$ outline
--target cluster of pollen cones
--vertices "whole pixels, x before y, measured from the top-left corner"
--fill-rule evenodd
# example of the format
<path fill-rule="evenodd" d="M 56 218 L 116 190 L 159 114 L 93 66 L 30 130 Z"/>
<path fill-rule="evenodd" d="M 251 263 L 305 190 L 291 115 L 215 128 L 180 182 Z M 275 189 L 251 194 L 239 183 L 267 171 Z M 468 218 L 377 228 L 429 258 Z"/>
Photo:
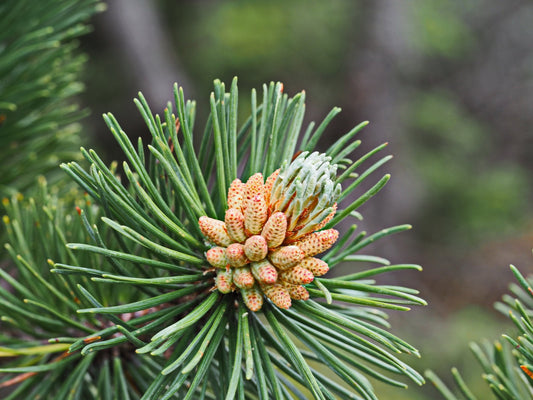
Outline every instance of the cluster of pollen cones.
<path fill-rule="evenodd" d="M 312 282 L 315 276 L 325 275 L 329 268 L 326 262 L 314 257 L 330 248 L 338 238 L 338 232 L 334 229 L 320 230 L 334 217 L 337 203 L 325 207 L 327 214 L 316 212 L 317 200 L 309 197 L 305 203 L 309 207 L 291 207 L 296 195 L 285 190 L 275 190 L 282 178 L 279 169 L 264 181 L 261 173 L 256 173 L 244 183 L 237 179 L 232 182 L 228 191 L 228 208 L 223 222 L 203 215 L 199 220 L 199 226 L 203 234 L 214 246 L 206 252 L 206 258 L 210 265 L 216 268 L 216 287 L 222 294 L 239 290 L 247 307 L 252 311 L 258 311 L 262 307 L 265 295 L 278 307 L 286 309 L 291 306 L 291 299 L 300 300 L 308 300 L 309 294 L 303 285 Z M 322 216 L 318 221 L 316 215 Z"/>

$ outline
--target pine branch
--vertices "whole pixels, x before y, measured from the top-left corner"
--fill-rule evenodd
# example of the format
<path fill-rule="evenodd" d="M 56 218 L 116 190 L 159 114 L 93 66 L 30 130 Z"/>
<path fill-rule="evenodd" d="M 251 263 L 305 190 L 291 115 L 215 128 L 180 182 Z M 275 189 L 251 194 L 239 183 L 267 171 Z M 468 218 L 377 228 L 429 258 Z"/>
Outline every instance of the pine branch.
<path fill-rule="evenodd" d="M 388 375 L 395 374 L 421 384 L 424 378 L 398 357 L 403 353 L 419 356 L 415 348 L 388 331 L 385 309 L 408 310 L 410 305 L 425 305 L 413 289 L 380 285 L 367 278 L 398 269 L 421 269 L 413 265 L 394 265 L 380 257 L 354 253 L 380 238 L 410 228 L 406 225 L 387 229 L 366 237 L 354 227 L 336 244 L 339 233 L 335 227 L 360 215 L 355 210 L 383 187 L 389 175 L 369 184 L 368 179 L 389 157 L 374 162 L 370 160 L 383 146 L 353 162 L 350 158 L 359 145 L 352 139 L 364 124 L 351 130 L 326 155 L 311 151 L 338 109 L 334 109 L 315 131 L 313 123 L 301 141 L 304 92 L 290 98 L 279 82 L 264 86 L 263 103 L 258 105 L 253 94 L 250 118 L 238 118 L 238 91 L 236 78 L 227 94 L 223 83 L 215 81 L 206 129 L 198 147 L 193 144 L 195 107 L 176 85 L 174 110 L 167 108 L 162 117 L 153 114 L 142 95 L 135 101 L 152 135 L 151 144 L 134 146 L 111 113 L 103 117 L 127 159 L 120 174 L 113 165 L 108 167 L 92 149 L 81 152 L 91 166 L 85 171 L 76 161 L 61 166 L 96 203 L 79 207 L 79 219 L 64 215 L 69 204 L 62 198 L 48 214 L 46 235 L 35 239 L 41 250 L 33 253 L 28 245 L 40 207 L 52 198 L 31 200 L 28 211 L 14 198 L 9 202 L 7 226 L 14 260 L 21 254 L 25 261 L 17 264 L 17 279 L 5 278 L 16 293 L 1 292 L 0 307 L 14 324 L 9 336 L 21 331 L 34 338 L 29 325 L 43 326 L 38 338 L 69 346 L 70 355 L 56 365 L 51 354 L 36 360 L 40 374 L 22 379 L 15 395 L 32 393 L 42 374 L 58 379 L 58 365 L 68 365 L 67 384 L 75 388 L 77 397 L 89 399 L 105 387 L 121 398 L 153 399 L 256 398 L 377 399 L 369 377 L 403 388 L 405 383 Z M 324 275 L 339 262 L 378 263 L 378 267 L 367 270 L 354 264 L 358 271 L 333 279 Z M 22 367 L 27 359 L 18 357 L 1 371 L 7 374 L 3 384 L 12 385 L 17 373 L 34 373 L 33 367 Z M 318 371 L 318 365 L 326 366 L 344 383 L 340 384 Z M 65 385 L 45 387 L 49 395 L 66 395 Z M 37 274 L 54 280 L 38 279 L 34 294 L 25 289 Z M 362 185 L 371 186 L 357 199 L 351 193 Z M 357 177 L 354 172 L 366 163 L 371 164 Z M 50 257 L 51 273 L 41 261 Z M 337 168 L 351 170 L 337 177 Z M 31 294 L 26 305 L 19 300 Z M 58 292 L 50 297 L 51 286 Z"/>
<path fill-rule="evenodd" d="M 518 334 L 502 334 L 502 341 L 498 341 L 492 344 L 485 340 L 481 345 L 471 342 L 470 347 L 474 355 L 483 369 L 483 378 L 491 390 L 495 399 L 511 399 L 524 400 L 533 398 L 533 292 L 531 278 L 527 279 L 519 272 L 517 268 L 511 265 L 511 269 L 519 285 L 513 284 L 510 287 L 513 296 L 507 295 L 503 297 L 503 302 L 495 303 L 495 308 L 510 318 L 518 330 Z M 454 368 L 452 372 L 458 390 L 456 395 L 431 371 L 427 371 L 426 376 L 435 386 L 443 397 L 448 400 L 476 400 L 477 398 L 467 386 L 458 370 Z"/>
<path fill-rule="evenodd" d="M 100 218 L 101 208 L 91 204 L 90 199 L 76 190 L 58 198 L 58 187 L 48 189 L 46 181 L 41 178 L 34 198 L 24 199 L 19 195 L 3 202 L 7 212 L 4 220 L 9 242 L 6 247 L 14 262 L 12 269 L 0 270 L 0 278 L 9 285 L 9 290 L 0 287 L 1 338 L 0 357 L 1 363 L 0 388 L 16 388 L 6 399 L 32 398 L 38 394 L 44 398 L 78 398 L 91 399 L 105 387 L 105 392 L 124 398 L 124 376 L 134 372 L 145 376 L 127 389 L 138 393 L 147 389 L 146 378 L 163 369 L 160 358 L 146 360 L 146 356 L 136 355 L 132 350 L 132 344 L 138 346 L 136 338 L 123 329 L 124 325 L 149 331 L 152 327 L 145 323 L 159 319 L 161 323 L 172 318 L 175 314 L 159 308 L 156 301 L 151 316 L 125 312 L 117 317 L 115 323 L 104 316 L 78 313 L 78 309 L 92 305 L 84 294 L 86 290 L 111 303 L 142 301 L 154 292 L 134 291 L 108 291 L 104 285 L 89 279 L 90 275 L 81 277 L 53 262 L 59 259 L 68 264 L 97 266 L 105 263 L 105 256 L 88 252 L 76 254 L 66 247 L 67 242 L 86 240 L 87 232 L 85 226 Z M 118 246 L 114 233 L 105 227 L 98 236 L 110 246 Z M 100 346 L 98 353 L 91 351 L 91 344 Z M 113 341 L 109 352 L 103 343 L 107 341 Z M 130 269 L 139 264 L 127 263 Z"/>

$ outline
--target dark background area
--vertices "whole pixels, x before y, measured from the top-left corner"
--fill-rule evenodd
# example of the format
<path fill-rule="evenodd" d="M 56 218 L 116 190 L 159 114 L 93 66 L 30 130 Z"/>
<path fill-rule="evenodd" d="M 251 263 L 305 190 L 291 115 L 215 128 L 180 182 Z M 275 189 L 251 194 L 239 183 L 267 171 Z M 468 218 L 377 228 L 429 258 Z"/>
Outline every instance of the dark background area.
<path fill-rule="evenodd" d="M 208 110 L 208 97 L 215 77 L 229 84 L 233 76 L 239 76 L 241 116 L 246 116 L 249 91 L 269 81 L 284 81 L 284 91 L 292 95 L 305 88 L 307 96 L 307 121 L 321 121 L 334 105 L 344 109 L 331 125 L 320 146 L 324 148 L 361 121 L 371 121 L 359 137 L 363 142 L 360 153 L 388 141 L 387 151 L 395 158 L 373 176 L 375 182 L 387 171 L 393 175 L 386 189 L 359 210 L 365 217 L 360 226 L 369 232 L 409 222 L 414 229 L 375 244 L 370 251 L 398 263 L 416 263 L 425 266 L 422 273 L 403 272 L 383 279 L 419 289 L 430 306 L 392 317 L 393 330 L 421 349 L 424 358 L 417 364 L 420 369 L 431 368 L 444 376 L 453 364 L 462 369 L 468 379 L 480 374 L 467 349 L 469 340 L 495 339 L 508 322 L 491 309 L 514 279 L 508 267 L 511 262 L 526 274 L 531 272 L 532 223 L 533 65 L 533 5 L 530 1 L 460 0 L 392 1 L 335 0 L 251 1 L 175 1 L 109 0 L 108 10 L 93 19 L 94 32 L 82 39 L 82 47 L 89 57 L 85 78 L 88 86 L 81 102 L 93 111 L 86 123 L 90 143 L 110 159 L 122 158 L 101 118 L 101 113 L 112 111 L 131 138 L 149 135 L 132 101 L 140 89 L 156 112 L 161 112 L 172 95 L 173 81 L 184 87 L 186 97 L 198 100 L 198 135 Z M 402 399 L 401 393 L 382 388 L 383 398 Z M 405 393 L 405 399 L 423 399 L 424 389 Z"/>

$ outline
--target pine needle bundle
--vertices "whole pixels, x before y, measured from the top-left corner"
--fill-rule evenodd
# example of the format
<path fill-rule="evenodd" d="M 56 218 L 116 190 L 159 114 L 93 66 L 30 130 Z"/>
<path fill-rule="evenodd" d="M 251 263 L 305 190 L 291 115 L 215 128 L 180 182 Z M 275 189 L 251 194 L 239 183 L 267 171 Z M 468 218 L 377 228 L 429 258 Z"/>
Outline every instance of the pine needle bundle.
<path fill-rule="evenodd" d="M 255 89 L 251 97 L 251 116 L 238 117 L 238 90 L 235 78 L 228 90 L 217 80 L 210 98 L 210 113 L 197 140 L 196 103 L 184 100 L 182 88 L 174 86 L 174 104 L 170 103 L 161 116 L 153 114 L 141 93 L 135 102 L 152 136 L 151 144 L 132 143 L 111 113 L 103 116 L 126 158 L 120 169 L 115 163 L 107 166 L 94 150 L 81 150 L 91 168 L 85 169 L 76 162 L 61 165 L 85 195 L 73 193 L 70 203 L 63 197 L 50 209 L 51 195 L 43 188 L 39 199 L 21 200 L 15 196 L 6 202 L 10 252 L 16 263 L 16 278 L 2 274 L 11 289 L 0 291 L 2 323 L 10 326 L 4 339 L 8 345 L 0 351 L 11 359 L 1 370 L 0 386 L 17 387 L 8 399 L 29 398 L 40 392 L 54 399 L 118 398 L 123 399 L 377 399 L 371 381 L 378 380 L 404 388 L 403 376 L 421 385 L 423 377 L 398 356 L 402 353 L 418 356 L 418 350 L 390 332 L 385 310 L 408 311 L 412 305 L 425 305 L 414 289 L 375 283 L 375 276 L 391 271 L 422 268 L 411 264 L 392 265 L 384 258 L 361 253 L 366 246 L 385 236 L 411 228 L 405 224 L 369 234 L 357 231 L 358 207 L 374 196 L 389 180 L 388 174 L 362 190 L 369 177 L 391 157 L 377 157 L 384 144 L 352 160 L 361 141 L 353 139 L 367 123 L 356 126 L 321 154 L 314 149 L 332 119 L 341 110 L 335 107 L 317 127 L 313 122 L 304 131 L 305 91 L 289 97 L 279 82 L 264 86 L 260 104 Z M 349 262 L 353 270 L 347 274 L 335 274 L 336 266 Z M 37 253 L 27 252 L 29 240 L 43 249 Z"/>

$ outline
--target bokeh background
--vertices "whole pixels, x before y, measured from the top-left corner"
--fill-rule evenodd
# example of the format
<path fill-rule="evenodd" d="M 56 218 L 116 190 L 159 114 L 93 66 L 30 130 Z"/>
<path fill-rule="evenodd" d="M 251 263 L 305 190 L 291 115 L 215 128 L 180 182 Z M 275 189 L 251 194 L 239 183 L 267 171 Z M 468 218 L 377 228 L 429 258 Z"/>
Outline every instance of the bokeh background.
<path fill-rule="evenodd" d="M 85 122 L 88 141 L 111 160 L 122 158 L 100 116 L 111 110 L 131 137 L 148 135 L 132 101 L 140 89 L 148 99 L 154 111 L 161 111 L 172 96 L 171 84 L 176 81 L 185 88 L 186 97 L 198 100 L 198 121 L 205 117 L 213 79 L 218 78 L 228 83 L 238 75 L 242 110 L 246 114 L 246 98 L 251 89 L 270 81 L 282 81 L 289 95 L 305 89 L 307 94 L 307 121 L 320 121 L 334 105 L 344 110 L 333 122 L 320 145 L 324 148 L 360 121 L 368 120 L 372 123 L 359 135 L 363 142 L 360 153 L 386 141 L 394 159 L 373 176 L 376 182 L 386 171 L 393 175 L 386 189 L 360 209 L 365 218 L 360 225 L 369 232 L 398 224 L 411 223 L 415 229 L 378 243 L 370 250 L 397 263 L 416 263 L 424 266 L 423 273 L 402 273 L 384 279 L 419 289 L 430 306 L 391 316 L 394 331 L 421 349 L 424 358 L 415 362 L 420 370 L 431 368 L 447 379 L 451 365 L 459 367 L 482 399 L 486 389 L 478 378 L 480 371 L 468 350 L 468 341 L 486 338 L 493 341 L 508 327 L 507 320 L 491 308 L 514 280 L 508 266 L 511 262 L 527 274 L 532 271 L 533 223 L 532 215 L 533 159 L 533 2 L 525 0 L 429 0 L 407 1 L 385 0 L 275 0 L 265 1 L 225 0 L 108 0 L 108 10 L 93 19 L 94 32 L 82 39 L 82 47 L 89 57 L 84 80 L 89 84 L 81 102 L 93 112 Z M 414 388 L 402 392 L 379 386 L 378 393 L 385 399 L 437 399 L 432 387 Z"/>

